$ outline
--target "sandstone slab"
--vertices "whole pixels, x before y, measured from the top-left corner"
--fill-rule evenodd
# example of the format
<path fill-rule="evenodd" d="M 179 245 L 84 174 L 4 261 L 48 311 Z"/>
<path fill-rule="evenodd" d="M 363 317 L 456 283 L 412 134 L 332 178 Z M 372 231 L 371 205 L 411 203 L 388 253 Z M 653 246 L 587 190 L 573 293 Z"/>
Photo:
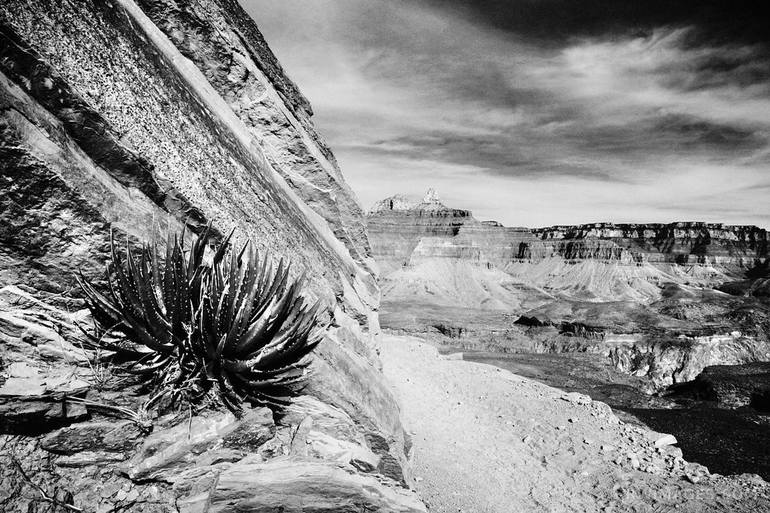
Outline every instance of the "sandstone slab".
<path fill-rule="evenodd" d="M 261 464 L 236 464 L 221 474 L 211 497 L 210 513 L 221 513 L 233 511 L 252 512 L 266 512 L 282 511 L 286 513 L 359 513 L 363 511 L 373 512 L 414 513 L 427 511 L 413 492 L 385 487 L 374 477 L 364 476 L 347 471 L 333 464 L 316 462 L 300 462 L 284 460 Z"/>

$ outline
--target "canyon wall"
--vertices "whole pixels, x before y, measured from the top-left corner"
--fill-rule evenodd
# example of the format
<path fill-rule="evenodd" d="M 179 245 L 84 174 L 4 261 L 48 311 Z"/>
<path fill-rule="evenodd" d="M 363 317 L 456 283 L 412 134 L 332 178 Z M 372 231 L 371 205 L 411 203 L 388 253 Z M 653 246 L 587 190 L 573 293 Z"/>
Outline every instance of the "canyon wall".
<path fill-rule="evenodd" d="M 666 283 L 709 288 L 743 276 L 745 272 L 768 261 L 770 235 L 766 230 L 755 227 L 699 223 L 643 224 L 615 224 L 604 223 L 534 229 L 505 227 L 495 222 L 476 220 L 469 211 L 450 208 L 442 204 L 433 193 L 421 201 L 409 201 L 404 197 L 389 198 L 378 203 L 367 216 L 374 255 L 385 277 L 385 299 L 390 291 L 400 296 L 416 292 L 405 283 L 423 280 L 435 268 L 445 269 L 435 274 L 444 275 L 450 267 L 467 276 L 465 281 L 487 289 L 494 282 L 504 285 L 509 292 L 490 290 L 486 301 L 473 299 L 473 306 L 498 308 L 524 304 L 522 294 L 532 296 L 534 290 L 555 297 L 587 301 L 651 301 L 660 299 L 662 286 Z M 418 284 L 427 300 L 447 294 L 462 296 L 462 292 L 449 291 L 454 285 L 445 280 Z"/>
<path fill-rule="evenodd" d="M 713 264 L 749 269 L 764 261 L 769 255 L 770 234 L 764 229 L 753 226 L 736 226 L 697 222 L 678 222 L 666 224 L 621 224 L 603 223 L 575 226 L 558 226 L 531 230 L 533 234 L 544 242 L 551 252 L 569 259 L 580 259 L 593 258 L 605 260 L 622 260 L 628 256 L 633 262 L 672 263 L 683 265 L 692 264 L 706 265 Z"/>
<path fill-rule="evenodd" d="M 708 365 L 749 363 L 770 359 L 766 303 L 761 302 L 767 281 L 768 231 L 756 227 L 698 223 L 644 224 L 597 224 L 534 229 L 502 227 L 499 223 L 476 220 L 469 211 L 445 207 L 433 192 L 421 201 L 411 201 L 401 196 L 380 201 L 367 215 L 373 251 L 383 270 L 382 325 L 395 332 L 424 336 L 451 347 L 491 351 L 533 353 L 588 352 L 600 355 L 617 369 L 646 379 L 649 392 L 692 379 Z"/>
<path fill-rule="evenodd" d="M 66 490 L 66 503 L 150 511 L 214 511 L 238 507 L 280 507 L 281 493 L 267 498 L 255 497 L 253 484 L 279 479 L 281 489 L 311 512 L 339 502 L 339 511 L 423 511 L 409 489 L 408 440 L 400 424 L 398 406 L 381 375 L 377 352 L 379 289 L 361 207 L 345 182 L 331 151 L 313 127 L 311 106 L 283 71 L 256 26 L 234 0 L 8 0 L 0 4 L 0 339 L 0 426 L 4 505 L 33 512 L 49 506 L 33 494 L 22 494 L 25 472 L 45 489 Z M 196 234 L 210 221 L 218 237 L 234 228 L 237 245 L 250 238 L 261 249 L 291 260 L 293 277 L 308 271 L 308 294 L 330 306 L 331 326 L 313 361 L 305 397 L 281 418 L 255 411 L 249 421 L 220 416 L 191 418 L 186 443 L 169 420 L 148 437 L 124 423 L 116 423 L 92 406 L 65 406 L 68 394 L 92 404 L 136 403 L 121 388 L 95 387 L 101 369 L 82 345 L 81 327 L 91 324 L 73 277 L 76 270 L 102 284 L 111 231 L 132 244 L 152 238 L 155 231 L 187 229 Z M 112 436 L 126 430 L 126 444 L 115 443 Z M 306 485 L 315 481 L 330 484 L 320 491 Z M 221 442 L 232 433 L 242 433 L 231 445 Z"/>

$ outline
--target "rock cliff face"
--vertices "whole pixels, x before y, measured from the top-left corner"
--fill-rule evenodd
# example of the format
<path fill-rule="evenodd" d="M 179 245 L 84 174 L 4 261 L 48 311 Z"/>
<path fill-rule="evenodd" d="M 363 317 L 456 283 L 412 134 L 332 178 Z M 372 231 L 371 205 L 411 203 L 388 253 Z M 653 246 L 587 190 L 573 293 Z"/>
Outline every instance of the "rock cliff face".
<path fill-rule="evenodd" d="M 559 226 L 532 230 L 533 234 L 546 243 L 551 251 L 567 259 L 581 259 L 592 258 L 604 260 L 624 260 L 630 258 L 633 262 L 672 263 L 681 265 L 692 264 L 714 264 L 749 269 L 762 262 L 768 257 L 770 238 L 767 230 L 752 226 L 736 226 L 691 222 L 681 222 L 666 224 L 619 224 L 601 223 L 577 226 Z M 604 245 L 597 242 L 606 241 Z"/>
<path fill-rule="evenodd" d="M 692 381 L 681 386 L 673 387 L 673 392 L 679 396 L 688 396 L 717 402 L 719 406 L 733 409 L 748 406 L 763 413 L 770 411 L 770 363 L 764 362 L 755 362 L 743 365 L 721 365 L 708 367 Z"/>
<path fill-rule="evenodd" d="M 194 511 L 279 507 L 280 494 L 268 497 L 256 492 L 279 482 L 282 490 L 304 494 L 299 502 L 283 505 L 286 511 L 322 511 L 339 502 L 340 511 L 419 511 L 424 509 L 405 487 L 411 482 L 406 457 L 408 446 L 399 418 L 398 407 L 380 373 L 377 350 L 379 291 L 361 209 L 342 176 L 332 153 L 312 126 L 310 105 L 280 67 L 254 23 L 234 0 L 9 1 L 0 4 L 0 361 L 0 459 L 3 487 L 0 500 L 10 510 L 41 511 L 52 504 L 24 478 L 31 475 L 53 501 L 91 505 L 95 510 Z M 155 230 L 199 229 L 209 221 L 220 234 L 235 228 L 238 242 L 248 238 L 277 257 L 290 257 L 295 273 L 308 271 L 311 294 L 332 306 L 332 325 L 314 360 L 306 397 L 281 419 L 255 409 L 250 421 L 223 416 L 159 419 L 151 437 L 130 422 L 116 422 L 104 404 L 135 408 L 142 402 L 139 392 L 127 384 L 116 385 L 93 353 L 82 348 L 79 327 L 90 324 L 73 279 L 77 269 L 96 281 L 103 280 L 110 230 L 134 243 L 152 237 Z M 259 487 L 250 487 L 249 476 L 258 475 Z M 327 487 L 305 486 L 314 482 L 334 483 Z"/>
<path fill-rule="evenodd" d="M 754 362 L 770 360 L 770 348 L 766 340 L 745 336 L 737 332 L 730 334 L 693 337 L 681 336 L 674 340 L 663 341 L 649 337 L 637 336 L 617 336 L 607 335 L 601 345 L 601 350 L 607 355 L 618 370 L 637 376 L 649 378 L 649 391 L 657 391 L 670 385 L 692 381 L 707 367 L 713 365 L 740 365 Z"/>
<path fill-rule="evenodd" d="M 434 237 L 452 240 L 458 235 L 460 229 L 469 223 L 476 223 L 470 211 L 449 208 L 440 203 L 430 190 L 422 202 L 414 202 L 405 196 L 398 195 L 378 202 L 368 214 L 368 227 L 373 246 L 375 257 L 383 274 L 394 271 L 407 264 L 423 239 Z M 463 249 L 458 249 L 458 258 Z M 468 254 L 467 258 L 472 259 L 472 255 Z"/>

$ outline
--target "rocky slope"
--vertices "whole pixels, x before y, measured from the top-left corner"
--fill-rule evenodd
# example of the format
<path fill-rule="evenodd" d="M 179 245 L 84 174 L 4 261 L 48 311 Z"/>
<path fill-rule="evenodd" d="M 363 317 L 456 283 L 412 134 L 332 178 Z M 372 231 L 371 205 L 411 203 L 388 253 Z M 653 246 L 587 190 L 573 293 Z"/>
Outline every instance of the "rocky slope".
<path fill-rule="evenodd" d="M 0 351 L 0 503 L 5 510 L 43 511 L 60 503 L 102 511 L 220 511 L 244 508 L 295 511 L 343 511 L 423 511 L 423 507 L 408 488 L 411 481 L 397 405 L 380 372 L 377 349 L 379 291 L 361 210 L 341 174 L 331 151 L 313 128 L 310 105 L 284 73 L 253 22 L 234 0 L 9 1 L 0 4 Z M 91 325 L 72 276 L 77 269 L 96 281 L 102 281 L 110 231 L 132 243 L 151 238 L 155 230 L 199 229 L 210 221 L 220 235 L 235 227 L 238 242 L 249 238 L 278 257 L 290 257 L 296 273 L 308 270 L 311 294 L 332 306 L 332 325 L 314 360 L 306 396 L 283 417 L 257 408 L 239 420 L 224 414 L 156 418 L 151 434 L 134 420 L 114 418 L 139 409 L 144 400 L 136 387 L 115 377 L 97 353 L 83 349 L 80 327 Z"/>

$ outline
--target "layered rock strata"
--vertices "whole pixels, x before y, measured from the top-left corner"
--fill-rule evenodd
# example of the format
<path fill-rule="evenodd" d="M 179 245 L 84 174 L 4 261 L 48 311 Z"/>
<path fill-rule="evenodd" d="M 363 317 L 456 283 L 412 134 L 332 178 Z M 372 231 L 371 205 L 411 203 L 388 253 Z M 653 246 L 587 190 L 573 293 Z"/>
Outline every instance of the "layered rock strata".
<path fill-rule="evenodd" d="M 752 226 L 741 226 L 696 222 L 678 222 L 666 224 L 621 224 L 603 223 L 575 226 L 559 226 L 531 230 L 533 234 L 553 248 L 554 252 L 568 259 L 595 258 L 605 260 L 623 260 L 627 255 L 635 262 L 690 264 L 715 264 L 749 269 L 765 261 L 769 253 L 770 235 L 767 230 Z M 594 243 L 594 241 L 607 241 L 606 246 Z"/>
<path fill-rule="evenodd" d="M 311 492 L 303 511 L 322 511 L 336 500 L 374 511 L 417 511 L 423 508 L 406 489 L 411 481 L 397 405 L 381 374 L 376 352 L 378 288 L 360 206 L 341 175 L 333 155 L 313 127 L 310 106 L 279 65 L 253 22 L 233 0 L 153 1 L 10 1 L 0 4 L 0 348 L 0 425 L 4 507 L 40 511 L 57 502 L 149 511 L 218 511 L 223 493 L 230 508 L 254 500 L 232 491 L 245 484 L 217 488 L 218 477 L 230 469 L 231 483 L 240 483 L 238 464 L 259 473 L 264 484 L 280 477 L 290 491 L 292 482 L 335 481 L 329 493 Z M 97 354 L 83 348 L 80 328 L 91 325 L 73 278 L 77 270 L 102 284 L 111 233 L 131 244 L 186 225 L 194 233 L 210 221 L 219 235 L 235 229 L 237 243 L 250 239 L 261 249 L 293 261 L 293 274 L 309 273 L 309 294 L 331 306 L 331 327 L 313 362 L 305 408 L 282 418 L 265 420 L 264 436 L 255 433 L 246 446 L 223 452 L 231 429 L 250 429 L 230 419 L 166 418 L 155 430 L 178 430 L 201 423 L 207 439 L 192 447 L 176 447 L 171 439 L 147 438 L 147 425 L 115 423 L 115 411 L 138 411 L 143 401 L 139 390 L 129 384 L 118 385 Z M 148 475 L 135 475 L 145 447 L 154 442 L 159 468 Z M 91 438 L 104 441 L 88 446 L 77 441 Z M 279 455 L 290 462 L 270 464 Z"/>
<path fill-rule="evenodd" d="M 768 261 L 770 233 L 757 227 L 699 223 L 643 224 L 598 224 L 531 229 L 503 227 L 499 223 L 477 221 L 469 211 L 445 207 L 433 193 L 419 203 L 400 196 L 381 201 L 369 212 L 368 223 L 373 250 L 386 278 L 392 273 L 396 282 L 411 278 L 398 272 L 448 261 L 470 263 L 478 268 L 497 269 L 513 278 L 514 282 L 530 286 L 561 297 L 592 301 L 609 301 L 620 300 L 649 301 L 659 299 L 661 286 L 669 282 L 687 285 L 714 287 Z M 446 284 L 437 284 L 433 295 L 440 295 Z M 493 297 L 489 304 L 499 306 L 501 298 Z M 516 303 L 503 300 L 502 304 Z"/>

